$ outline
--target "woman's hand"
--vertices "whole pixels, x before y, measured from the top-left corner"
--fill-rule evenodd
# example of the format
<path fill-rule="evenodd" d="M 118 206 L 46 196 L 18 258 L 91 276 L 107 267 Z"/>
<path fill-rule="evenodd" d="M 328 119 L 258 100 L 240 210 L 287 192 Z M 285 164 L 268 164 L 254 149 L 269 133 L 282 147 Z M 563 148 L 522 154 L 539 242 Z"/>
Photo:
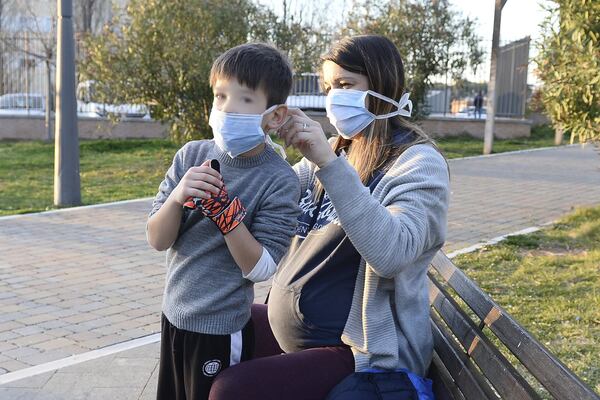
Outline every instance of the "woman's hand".
<path fill-rule="evenodd" d="M 330 162 L 337 158 L 326 137 L 320 124 L 306 116 L 304 112 L 296 108 L 289 108 L 288 113 L 291 117 L 286 123 L 279 128 L 278 133 L 279 137 L 283 139 L 286 146 L 292 146 L 296 148 L 309 160 L 321 168 Z"/>
<path fill-rule="evenodd" d="M 171 194 L 171 196 L 176 203 L 182 205 L 191 197 L 195 197 L 204 199 L 208 199 L 211 197 L 210 193 L 218 194 L 223 184 L 221 174 L 209 166 L 209 159 L 200 166 L 196 167 L 191 167 L 184 175 L 181 180 Z"/>

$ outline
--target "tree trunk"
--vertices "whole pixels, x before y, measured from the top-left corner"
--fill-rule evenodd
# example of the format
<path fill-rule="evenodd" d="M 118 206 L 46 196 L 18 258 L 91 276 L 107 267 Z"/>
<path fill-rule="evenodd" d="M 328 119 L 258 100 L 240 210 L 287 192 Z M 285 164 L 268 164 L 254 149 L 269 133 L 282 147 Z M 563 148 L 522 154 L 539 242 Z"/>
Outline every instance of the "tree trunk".
<path fill-rule="evenodd" d="M 554 144 L 558 146 L 559 145 L 561 145 L 563 141 L 564 133 L 562 126 L 557 124 L 555 128 L 555 135 Z"/>
<path fill-rule="evenodd" d="M 507 0 L 495 0 L 495 6 L 493 32 L 491 57 L 490 74 L 488 85 L 486 111 L 486 119 L 484 135 L 484 145 L 483 154 L 490 154 L 492 151 L 495 120 L 496 95 L 495 91 L 496 89 L 497 61 L 499 49 L 499 41 L 502 9 L 506 1 Z"/>

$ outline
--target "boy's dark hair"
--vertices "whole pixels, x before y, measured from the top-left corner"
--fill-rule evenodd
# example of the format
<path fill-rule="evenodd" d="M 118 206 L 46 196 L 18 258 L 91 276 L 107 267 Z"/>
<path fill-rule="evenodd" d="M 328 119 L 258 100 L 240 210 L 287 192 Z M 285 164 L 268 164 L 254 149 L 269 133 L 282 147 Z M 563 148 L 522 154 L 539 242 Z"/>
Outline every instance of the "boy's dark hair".
<path fill-rule="evenodd" d="M 262 43 L 248 43 L 231 48 L 219 56 L 213 63 L 210 74 L 210 84 L 213 88 L 218 78 L 230 79 L 235 77 L 237 81 L 253 90 L 261 89 L 267 94 L 267 108 L 276 104 L 284 104 L 292 88 L 292 69 L 286 56 L 276 48 L 270 45 Z"/>

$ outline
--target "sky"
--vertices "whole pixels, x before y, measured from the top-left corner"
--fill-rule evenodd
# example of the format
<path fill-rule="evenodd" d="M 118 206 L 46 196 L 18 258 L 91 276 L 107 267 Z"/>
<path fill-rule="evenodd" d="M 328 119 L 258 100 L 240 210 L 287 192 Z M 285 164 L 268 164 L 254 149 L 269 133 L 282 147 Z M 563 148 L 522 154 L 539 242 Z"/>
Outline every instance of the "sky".
<path fill-rule="evenodd" d="M 535 40 L 539 38 L 540 34 L 539 24 L 543 21 L 546 13 L 543 9 L 542 5 L 550 2 L 543 0 L 508 0 L 505 5 L 502 12 L 500 37 L 503 42 L 515 40 L 528 36 Z M 460 10 L 464 15 L 477 18 L 479 22 L 478 34 L 486 40 L 491 41 L 492 36 L 494 13 L 494 0 L 450 0 L 455 9 Z"/>
<path fill-rule="evenodd" d="M 539 25 L 542 23 L 547 13 L 542 6 L 551 2 L 545 0 L 507 0 L 502 12 L 501 22 L 500 37 L 501 43 L 504 43 L 520 39 L 527 36 L 531 36 L 530 51 L 530 60 L 537 55 L 535 42 L 540 39 L 541 33 Z M 477 32 L 490 47 L 493 31 L 494 9 L 494 0 L 450 0 L 451 4 L 465 15 L 474 18 L 478 19 L 478 27 Z M 538 87 L 540 83 L 534 73 L 534 63 L 530 61 L 528 72 L 528 83 Z"/>
<path fill-rule="evenodd" d="M 539 26 L 545 17 L 546 13 L 542 7 L 543 4 L 549 4 L 549 0 L 507 0 L 502 13 L 500 38 L 501 44 L 530 36 L 532 40 L 530 46 L 530 59 L 536 55 L 535 42 L 540 38 L 540 30 Z M 450 0 L 450 4 L 458 11 L 464 15 L 477 19 L 477 33 L 490 47 L 492 38 L 495 0 Z M 352 0 L 327 0 L 326 17 L 332 20 L 342 20 L 344 14 L 352 4 Z M 282 12 L 284 0 L 256 0 L 260 3 L 269 6 L 278 13 Z M 300 0 L 286 0 L 292 9 L 305 8 L 315 0 L 304 2 Z M 530 62 L 528 82 L 535 85 L 539 83 L 533 73 L 533 66 Z"/>
<path fill-rule="evenodd" d="M 519 39 L 529 35 L 536 40 L 539 36 L 539 25 L 543 19 L 545 14 L 540 4 L 549 3 L 549 0 L 507 0 L 502 12 L 501 35 L 501 41 Z M 477 18 L 479 22 L 478 34 L 485 40 L 491 41 L 494 15 L 494 0 L 450 0 L 451 5 L 466 16 Z M 343 14 L 352 6 L 352 0 L 328 0 L 326 10 L 327 18 L 334 20 L 343 20 Z M 278 13 L 282 12 L 284 0 L 256 0 L 262 4 L 267 5 L 272 8 Z M 287 4 L 293 9 L 306 8 L 315 1 L 287 0 Z"/>

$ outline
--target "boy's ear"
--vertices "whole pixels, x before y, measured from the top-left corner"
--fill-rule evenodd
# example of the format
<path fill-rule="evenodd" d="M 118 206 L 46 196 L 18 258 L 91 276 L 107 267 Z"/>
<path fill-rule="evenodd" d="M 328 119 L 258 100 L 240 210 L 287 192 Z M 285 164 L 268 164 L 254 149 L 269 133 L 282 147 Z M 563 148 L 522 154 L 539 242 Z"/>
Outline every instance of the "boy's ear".
<path fill-rule="evenodd" d="M 287 120 L 288 109 L 287 105 L 280 105 L 271 113 L 270 118 L 266 125 L 268 130 L 275 130 L 282 126 Z"/>

